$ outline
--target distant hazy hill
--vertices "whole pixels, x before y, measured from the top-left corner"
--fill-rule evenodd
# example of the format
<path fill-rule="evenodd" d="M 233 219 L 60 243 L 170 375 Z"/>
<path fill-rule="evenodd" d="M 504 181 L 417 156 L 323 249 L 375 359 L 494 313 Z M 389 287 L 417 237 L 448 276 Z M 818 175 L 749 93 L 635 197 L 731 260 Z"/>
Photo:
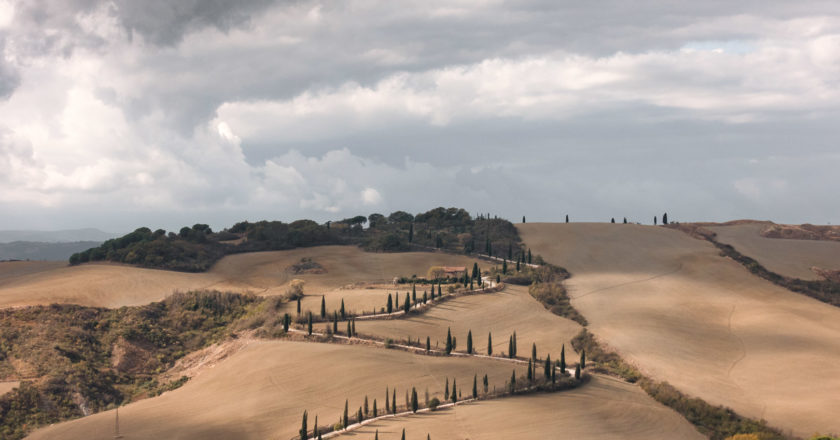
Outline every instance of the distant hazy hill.
<path fill-rule="evenodd" d="M 83 241 L 94 242 L 103 242 L 109 239 L 117 237 L 123 234 L 108 233 L 92 228 L 81 229 L 48 231 L 20 230 L 0 230 L 0 243 L 8 243 L 21 241 L 28 242 L 60 243 L 79 242 Z"/>
<path fill-rule="evenodd" d="M 0 243 L 0 260 L 48 260 L 65 261 L 73 254 L 89 248 L 98 246 L 103 242 L 99 241 L 83 241 L 54 243 L 23 241 L 16 241 L 9 243 Z"/>

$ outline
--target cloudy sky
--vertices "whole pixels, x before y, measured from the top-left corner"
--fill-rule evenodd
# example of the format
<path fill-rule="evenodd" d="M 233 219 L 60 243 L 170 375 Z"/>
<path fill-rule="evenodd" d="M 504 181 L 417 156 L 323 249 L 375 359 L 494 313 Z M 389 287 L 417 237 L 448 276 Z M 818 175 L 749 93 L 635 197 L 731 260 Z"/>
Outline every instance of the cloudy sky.
<path fill-rule="evenodd" d="M 840 223 L 840 1 L 748 1 L 555 1 L 376 1 L 72 0 L 0 0 L 0 229 L 53 229 L 91 226 L 120 232 L 144 225 L 172 229 L 202 221 L 218 228 L 240 220 L 313 218 L 319 220 L 398 210 L 416 212 L 443 205 L 519 219 L 553 221 L 568 213 L 575 220 L 602 221 L 614 217 L 646 222 L 664 211 L 677 220 L 769 219 L 781 222 Z"/>

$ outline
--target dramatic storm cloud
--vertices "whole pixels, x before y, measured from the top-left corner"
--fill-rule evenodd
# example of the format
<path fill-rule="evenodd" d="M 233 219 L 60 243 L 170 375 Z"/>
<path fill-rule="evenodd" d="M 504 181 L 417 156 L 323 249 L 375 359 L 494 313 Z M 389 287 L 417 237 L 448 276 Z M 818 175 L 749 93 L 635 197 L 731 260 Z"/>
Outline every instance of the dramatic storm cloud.
<path fill-rule="evenodd" d="M 419 211 L 442 205 L 530 220 L 557 220 L 567 213 L 577 220 L 608 221 L 610 217 L 646 222 L 665 211 L 677 220 L 724 220 L 749 217 L 783 222 L 839 222 L 840 112 L 840 3 L 818 1 L 603 2 L 596 6 L 577 2 L 535 1 L 328 2 L 188 0 L 184 1 L 0 0 L 0 229 L 94 227 L 121 232 L 141 225 L 169 228 L 205 221 L 218 228 L 243 219 L 329 219 L 396 210 Z"/>

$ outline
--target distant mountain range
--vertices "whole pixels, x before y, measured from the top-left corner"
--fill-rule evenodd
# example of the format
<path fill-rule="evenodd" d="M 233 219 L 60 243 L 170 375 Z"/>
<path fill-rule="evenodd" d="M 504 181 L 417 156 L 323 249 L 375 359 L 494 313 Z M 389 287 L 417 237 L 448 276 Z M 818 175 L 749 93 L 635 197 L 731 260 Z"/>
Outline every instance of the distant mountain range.
<path fill-rule="evenodd" d="M 87 228 L 83 229 L 79 229 L 48 231 L 22 230 L 0 230 L 0 243 L 7 243 L 23 241 L 31 242 L 54 243 L 64 243 L 86 241 L 103 242 L 109 239 L 121 236 L 122 234 L 110 233 L 92 228 Z"/>
<path fill-rule="evenodd" d="M 51 231 L 17 230 L 8 230 L 0 231 L 0 260 L 52 260 L 67 261 L 72 254 L 100 245 L 106 240 L 120 236 L 121 234 L 108 233 L 94 228 Z"/>

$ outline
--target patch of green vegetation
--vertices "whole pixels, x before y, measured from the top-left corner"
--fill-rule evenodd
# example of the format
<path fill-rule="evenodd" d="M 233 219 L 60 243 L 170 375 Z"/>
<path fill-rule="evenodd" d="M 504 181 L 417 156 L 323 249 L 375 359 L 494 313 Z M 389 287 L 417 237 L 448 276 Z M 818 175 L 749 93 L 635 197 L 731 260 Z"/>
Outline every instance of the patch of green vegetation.
<path fill-rule="evenodd" d="M 518 272 L 509 271 L 501 281 L 508 283 L 522 285 L 529 285 L 529 293 L 547 309 L 555 314 L 572 320 L 584 326 L 588 324 L 587 320 L 571 304 L 563 281 L 570 277 L 569 272 L 564 268 L 548 264 L 544 264 L 535 268 L 523 264 Z M 491 271 L 491 275 L 499 275 L 495 272 Z"/>
<path fill-rule="evenodd" d="M 697 428 L 702 434 L 706 435 L 712 440 L 722 440 L 740 434 L 751 434 L 758 440 L 781 440 L 787 438 L 778 430 L 768 426 L 765 421 L 758 421 L 741 416 L 729 408 L 711 405 L 701 399 L 687 396 L 666 382 L 658 382 L 643 376 L 641 372 L 623 360 L 617 353 L 603 349 L 591 333 L 584 329 L 570 341 L 577 352 L 585 351 L 587 360 L 587 370 L 621 377 L 629 382 L 636 382 L 655 400 L 677 411 Z"/>
<path fill-rule="evenodd" d="M 168 368 L 180 357 L 218 341 L 230 334 L 232 326 L 267 300 L 253 296 L 212 291 L 177 293 L 162 301 L 142 306 L 111 309 L 65 305 L 55 305 L 0 310 L 0 348 L 5 355 L 0 363 L 12 372 L 11 359 L 27 367 L 26 376 L 39 379 L 23 382 L 19 388 L 0 397 L 0 438 L 17 439 L 38 426 L 84 415 L 84 411 L 97 412 L 141 397 L 157 395 L 180 386 L 188 380 L 184 377 L 169 383 L 159 384 L 154 377 Z"/>

